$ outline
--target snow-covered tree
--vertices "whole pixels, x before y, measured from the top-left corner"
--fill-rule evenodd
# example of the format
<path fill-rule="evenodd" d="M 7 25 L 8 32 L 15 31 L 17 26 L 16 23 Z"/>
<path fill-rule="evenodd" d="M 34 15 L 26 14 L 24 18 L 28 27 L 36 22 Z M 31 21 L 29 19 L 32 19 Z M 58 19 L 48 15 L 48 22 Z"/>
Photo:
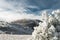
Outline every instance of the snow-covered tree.
<path fill-rule="evenodd" d="M 59 23 L 60 25 L 60 11 L 59 13 L 60 10 L 56 10 L 50 13 L 53 15 L 48 15 L 50 14 L 46 12 L 48 11 L 44 11 L 41 16 L 41 18 L 43 22 L 42 23 L 40 22 L 38 27 L 36 27 L 34 28 L 34 32 L 32 34 L 32 38 L 29 40 L 60 40 L 58 36 L 59 36 L 58 31 L 56 30 L 60 29 L 56 27 L 60 27 Z"/>

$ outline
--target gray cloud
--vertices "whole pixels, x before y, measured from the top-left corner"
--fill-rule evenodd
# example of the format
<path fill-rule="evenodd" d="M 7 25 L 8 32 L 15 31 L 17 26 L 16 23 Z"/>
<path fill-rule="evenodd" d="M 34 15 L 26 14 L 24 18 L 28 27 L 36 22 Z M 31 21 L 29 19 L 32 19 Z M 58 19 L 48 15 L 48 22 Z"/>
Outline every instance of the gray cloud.
<path fill-rule="evenodd" d="M 38 18 L 38 16 L 34 15 L 33 14 L 36 14 L 39 13 L 39 11 L 41 11 L 41 10 L 45 10 L 45 9 L 55 9 L 55 8 L 60 8 L 60 0 L 0 0 L 0 18 L 6 19 L 8 21 L 12 19 L 15 20 L 15 19 L 19 19 L 19 18 L 32 18 L 33 17 L 33 20 L 34 18 Z M 27 13 L 30 13 L 30 14 L 27 14 Z M 6 15 L 8 15 L 7 17 Z M 32 16 L 31 13 L 32 13 Z M 10 19 L 10 18 L 12 18 Z M 18 15 L 19 14 L 19 15 Z M 13 18 L 14 17 L 14 18 Z M 8 20 L 9 19 L 9 20 Z"/>
<path fill-rule="evenodd" d="M 0 7 L 10 10 L 16 11 L 17 10 L 18 11 L 23 10 L 21 11 L 34 12 L 42 10 L 47 9 L 53 8 L 51 9 L 56 8 L 60 8 L 58 6 L 60 5 L 60 1 L 58 0 L 0 0 Z M 58 5 L 57 6 L 57 4 L 58 4 Z"/>

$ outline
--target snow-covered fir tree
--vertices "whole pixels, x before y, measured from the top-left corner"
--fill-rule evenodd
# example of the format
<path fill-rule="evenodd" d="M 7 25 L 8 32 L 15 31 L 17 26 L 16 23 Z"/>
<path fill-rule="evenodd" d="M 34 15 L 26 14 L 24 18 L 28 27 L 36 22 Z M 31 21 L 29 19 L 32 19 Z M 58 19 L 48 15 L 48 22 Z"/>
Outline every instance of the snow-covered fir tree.
<path fill-rule="evenodd" d="M 60 32 L 60 10 L 55 10 L 51 12 L 51 15 L 48 15 L 50 14 L 46 11 L 43 12 L 41 16 L 41 20 L 44 21 L 42 23 L 40 22 L 38 27 L 36 27 L 34 28 L 34 32 L 32 34 L 32 38 L 29 40 L 60 40 L 60 34 L 59 36 Z"/>

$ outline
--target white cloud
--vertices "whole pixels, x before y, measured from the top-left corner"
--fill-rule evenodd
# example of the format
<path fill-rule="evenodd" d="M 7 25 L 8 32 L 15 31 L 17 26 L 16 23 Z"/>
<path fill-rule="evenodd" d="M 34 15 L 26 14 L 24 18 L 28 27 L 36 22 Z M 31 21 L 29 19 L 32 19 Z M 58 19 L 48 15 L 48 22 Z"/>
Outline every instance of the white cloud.
<path fill-rule="evenodd" d="M 4 0 L 0 0 L 0 8 L 13 8 L 11 4 L 8 3 Z"/>
<path fill-rule="evenodd" d="M 3 9 L 1 9 L 0 12 L 0 19 L 1 19 L 8 22 L 14 21 L 20 19 L 25 19 L 23 18 L 28 19 L 39 19 L 40 16 L 37 16 L 33 14 L 27 14 L 23 12 L 19 13 L 12 11 L 6 11 Z"/>
<path fill-rule="evenodd" d="M 14 4 L 7 2 L 4 0 L 0 0 L 0 20 L 6 21 L 9 22 L 20 19 L 25 19 L 23 18 L 30 19 L 39 19 L 40 17 L 41 16 L 37 16 L 33 14 L 28 14 L 23 11 L 27 11 L 27 10 L 23 8 L 26 6 L 20 6 L 15 8 L 14 5 Z M 31 8 L 38 8 L 35 6 L 28 6 Z M 6 11 L 6 7 L 7 9 L 11 9 L 13 11 Z"/>

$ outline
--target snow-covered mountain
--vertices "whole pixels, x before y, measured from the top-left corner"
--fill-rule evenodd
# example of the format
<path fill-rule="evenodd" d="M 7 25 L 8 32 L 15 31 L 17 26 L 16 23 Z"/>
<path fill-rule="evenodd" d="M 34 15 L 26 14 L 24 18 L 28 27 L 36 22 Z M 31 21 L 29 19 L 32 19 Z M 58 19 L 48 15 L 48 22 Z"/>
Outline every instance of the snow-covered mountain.
<path fill-rule="evenodd" d="M 38 23 L 42 21 L 38 20 L 35 20 L 29 19 L 24 19 L 20 20 L 14 21 L 10 23 L 2 21 L 0 21 L 0 34 L 27 34 L 25 35 L 29 34 L 33 34 L 32 33 L 34 29 L 34 27 L 38 26 L 40 24 Z"/>

